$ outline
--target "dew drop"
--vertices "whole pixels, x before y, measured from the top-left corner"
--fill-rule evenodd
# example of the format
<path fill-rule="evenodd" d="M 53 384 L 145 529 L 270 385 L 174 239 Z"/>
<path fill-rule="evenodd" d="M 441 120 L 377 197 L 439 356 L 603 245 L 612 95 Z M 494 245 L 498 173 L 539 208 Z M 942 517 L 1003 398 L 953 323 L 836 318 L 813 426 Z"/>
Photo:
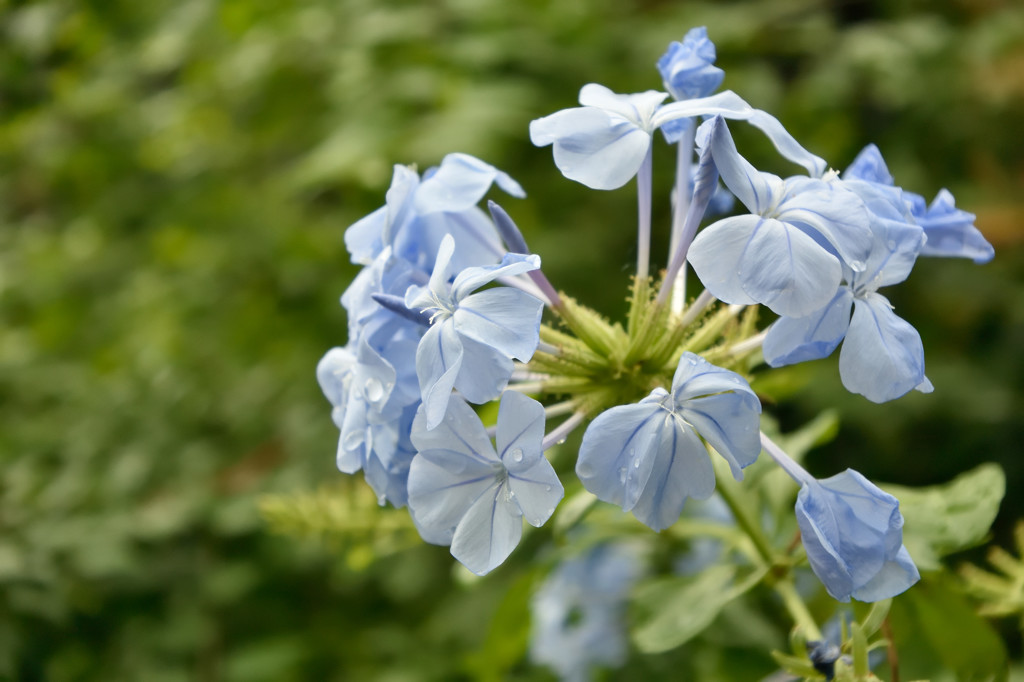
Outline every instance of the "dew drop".
<path fill-rule="evenodd" d="M 554 508 L 548 508 L 546 512 L 546 516 L 550 517 L 553 514 Z"/>
<path fill-rule="evenodd" d="M 514 448 L 510 454 L 512 461 L 517 462 L 522 462 L 524 457 L 523 449 L 519 448 Z"/>
<path fill-rule="evenodd" d="M 887 246 L 890 251 L 895 251 L 897 245 L 895 240 L 890 239 L 887 243 Z"/>
<path fill-rule="evenodd" d="M 848 263 L 853 271 L 863 271 L 867 265 L 863 261 L 857 260 L 853 260 Z"/>
<path fill-rule="evenodd" d="M 625 484 L 627 477 L 627 467 L 622 466 L 619 471 L 620 482 Z"/>
<path fill-rule="evenodd" d="M 384 396 L 384 388 L 382 384 L 378 379 L 372 377 L 367 379 L 364 385 L 364 393 L 368 401 L 373 402 L 379 401 Z"/>
<path fill-rule="evenodd" d="M 550 492 L 552 490 L 552 486 L 548 485 L 544 487 L 546 492 Z"/>
<path fill-rule="evenodd" d="M 636 453 L 636 449 L 635 447 L 631 447 L 629 451 L 629 456 L 631 457 L 635 457 Z"/>
<path fill-rule="evenodd" d="M 633 461 L 633 467 L 637 470 L 640 466 L 640 462 L 639 458 L 635 458 Z"/>

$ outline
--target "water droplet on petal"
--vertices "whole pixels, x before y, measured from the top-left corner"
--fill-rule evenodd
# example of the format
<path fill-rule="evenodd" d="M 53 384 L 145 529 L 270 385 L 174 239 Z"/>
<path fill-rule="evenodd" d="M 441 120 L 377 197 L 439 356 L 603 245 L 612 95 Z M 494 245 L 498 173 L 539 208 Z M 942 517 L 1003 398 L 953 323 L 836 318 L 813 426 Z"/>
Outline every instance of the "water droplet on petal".
<path fill-rule="evenodd" d="M 544 487 L 546 492 L 550 492 L 552 490 L 552 486 L 548 485 Z"/>
<path fill-rule="evenodd" d="M 620 482 L 625 484 L 627 477 L 627 467 L 622 466 L 619 471 Z"/>
<path fill-rule="evenodd" d="M 522 448 L 514 448 L 510 453 L 512 461 L 517 462 L 523 462 L 524 454 Z"/>
<path fill-rule="evenodd" d="M 852 270 L 857 271 L 863 271 L 867 265 L 863 261 L 857 260 L 853 260 L 848 263 Z"/>
<path fill-rule="evenodd" d="M 887 246 L 890 251 L 895 251 L 897 245 L 895 240 L 890 239 L 887 243 Z"/>
<path fill-rule="evenodd" d="M 367 379 L 364 385 L 364 395 L 369 402 L 377 402 L 384 396 L 384 388 L 382 384 L 378 379 L 372 377 Z"/>
<path fill-rule="evenodd" d="M 546 516 L 550 517 L 553 514 L 554 508 L 548 508 L 546 511 Z"/>
<path fill-rule="evenodd" d="M 629 456 L 631 457 L 635 457 L 636 453 L 636 449 L 635 447 L 631 447 L 629 451 Z"/>
<path fill-rule="evenodd" d="M 633 461 L 633 465 L 634 469 L 638 469 L 640 466 L 640 459 L 636 457 Z"/>

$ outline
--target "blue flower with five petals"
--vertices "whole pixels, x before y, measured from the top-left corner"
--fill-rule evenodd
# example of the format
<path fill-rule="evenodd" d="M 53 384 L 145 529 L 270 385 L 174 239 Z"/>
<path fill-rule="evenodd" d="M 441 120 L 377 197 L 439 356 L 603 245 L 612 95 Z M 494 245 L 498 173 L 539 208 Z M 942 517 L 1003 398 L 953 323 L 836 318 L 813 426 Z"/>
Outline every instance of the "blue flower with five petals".
<path fill-rule="evenodd" d="M 522 533 L 522 518 L 538 528 L 547 521 L 565 492 L 556 474 L 543 455 L 541 445 L 544 434 L 544 408 L 531 398 L 513 391 L 503 393 L 499 409 L 496 432 L 497 453 L 480 419 L 468 404 L 456 395 L 451 399 L 442 422 L 434 428 L 427 428 L 425 413 L 421 408 L 412 426 L 412 439 L 417 451 L 410 468 L 408 483 L 410 512 L 423 538 L 432 544 L 451 545 L 451 554 L 470 570 L 480 575 L 486 574 L 502 563 L 518 544 Z"/>
<path fill-rule="evenodd" d="M 585 487 L 602 500 L 619 505 L 654 530 L 665 529 L 677 520 L 687 498 L 707 499 L 715 490 L 715 473 L 702 437 L 726 459 L 735 477 L 742 480 L 742 469 L 755 461 L 760 451 L 759 434 L 760 402 L 742 376 L 711 364 L 693 353 L 684 353 L 680 360 L 669 393 L 659 387 L 637 404 L 616 406 L 600 414 L 587 428 L 580 449 L 576 472 Z"/>
<path fill-rule="evenodd" d="M 436 263 L 427 286 L 409 288 L 404 300 L 408 308 L 431 314 L 431 325 L 420 341 L 416 351 L 416 369 L 422 396 L 426 429 L 434 428 L 443 420 L 453 387 L 468 401 L 482 404 L 497 397 L 507 384 L 513 368 L 512 358 L 528 362 L 539 343 L 539 326 L 544 302 L 531 295 L 512 287 L 498 287 L 473 294 L 476 289 L 501 277 L 508 277 L 539 269 L 540 259 L 538 255 L 506 254 L 499 265 L 465 268 L 449 283 L 453 268 L 451 260 L 455 245 L 453 238 L 446 234 L 440 245 Z"/>

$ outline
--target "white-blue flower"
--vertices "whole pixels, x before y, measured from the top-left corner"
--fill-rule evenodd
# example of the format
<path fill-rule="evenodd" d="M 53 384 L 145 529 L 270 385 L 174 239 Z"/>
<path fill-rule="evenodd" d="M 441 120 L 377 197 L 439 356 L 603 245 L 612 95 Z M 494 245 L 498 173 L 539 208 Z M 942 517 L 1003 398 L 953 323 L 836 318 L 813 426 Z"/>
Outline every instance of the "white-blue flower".
<path fill-rule="evenodd" d="M 426 287 L 409 287 L 405 299 L 407 307 L 431 314 L 431 325 L 420 341 L 416 351 L 416 369 L 422 397 L 426 428 L 435 428 L 443 419 L 453 387 L 469 402 L 483 403 L 496 398 L 505 387 L 513 369 L 512 358 L 528 362 L 539 344 L 539 326 L 544 302 L 531 295 L 512 287 L 497 287 L 473 294 L 475 290 L 499 278 L 521 274 L 541 267 L 538 255 L 506 254 L 499 265 L 465 268 L 449 283 L 453 270 L 451 260 L 455 245 L 453 238 L 447 234 L 439 247 L 436 264 Z"/>
<path fill-rule="evenodd" d="M 494 261 L 502 252 L 496 230 L 484 212 L 476 206 L 493 184 L 515 197 L 524 197 L 525 193 L 517 182 L 505 173 L 486 163 L 467 154 L 455 153 L 445 156 L 439 167 L 427 171 L 422 179 L 409 167 L 396 164 L 385 205 L 349 227 L 345 234 L 345 241 L 354 263 L 369 264 L 389 245 L 395 255 L 420 268 L 427 269 L 434 263 L 440 242 L 445 234 L 454 234 L 458 245 L 454 258 L 457 269 Z"/>
<path fill-rule="evenodd" d="M 758 171 L 738 153 L 726 125 L 705 126 L 698 131 L 698 141 L 702 147 L 710 147 L 713 159 L 723 181 L 750 213 L 720 220 L 701 231 L 690 246 L 688 260 L 707 289 L 719 299 L 732 304 L 762 303 L 780 315 L 800 317 L 818 310 L 833 297 L 840 284 L 844 260 L 853 270 L 862 270 L 872 244 L 868 213 L 861 198 L 838 183 L 802 176 L 782 179 L 772 174 Z"/>
<path fill-rule="evenodd" d="M 826 357 L 842 342 L 839 364 L 841 378 L 846 389 L 879 403 L 897 398 L 914 389 L 929 393 L 933 388 L 925 376 L 923 344 L 917 331 L 908 323 L 894 314 L 888 299 L 876 292 L 878 288 L 903 281 L 908 275 L 925 240 L 924 232 L 916 225 L 899 221 L 896 214 L 887 219 L 873 212 L 876 218 L 872 225 L 873 246 L 862 272 L 855 272 L 844 265 L 844 283 L 824 306 L 803 317 L 782 317 L 773 324 L 765 337 L 763 348 L 766 363 L 775 367 Z"/>
<path fill-rule="evenodd" d="M 896 498 L 881 490 L 856 471 L 848 469 L 842 473 L 819 481 L 807 476 L 798 495 L 796 513 L 802 539 L 811 567 L 833 598 L 847 603 L 851 597 L 866 602 L 872 602 L 892 597 L 904 591 L 919 580 L 920 575 L 902 541 L 903 518 Z"/>
<path fill-rule="evenodd" d="M 742 479 L 742 469 L 752 463 L 760 452 L 759 431 L 760 402 L 741 375 L 716 366 L 691 353 L 684 353 L 677 368 L 670 393 L 659 387 L 637 404 L 616 406 L 602 413 L 589 426 L 583 437 L 576 469 L 577 475 L 588 490 L 604 501 L 619 505 L 654 530 L 666 528 L 677 520 L 687 498 L 707 499 L 715 490 L 715 474 L 703 438 L 727 460 L 735 478 Z"/>
<path fill-rule="evenodd" d="M 975 218 L 973 214 L 956 208 L 954 196 L 947 190 L 941 190 L 929 206 L 921 195 L 897 188 L 902 192 L 904 201 L 908 203 L 914 220 L 925 231 L 927 241 L 921 251 L 921 256 L 954 257 L 968 258 L 979 264 L 989 262 L 994 257 L 994 249 L 974 225 Z M 886 186 L 894 186 L 894 181 L 877 146 L 869 143 L 843 173 L 843 179 L 855 179 Z"/>
<path fill-rule="evenodd" d="M 410 512 L 423 538 L 432 544 L 451 545 L 451 554 L 475 574 L 483 575 L 500 565 L 516 547 L 521 537 L 523 518 L 538 528 L 548 520 L 565 492 L 556 474 L 544 456 L 540 446 L 544 435 L 544 409 L 539 403 L 513 390 L 502 395 L 496 430 L 497 453 L 476 413 L 458 396 L 452 397 L 441 425 L 427 429 L 424 411 L 418 413 L 412 427 L 412 439 L 417 451 L 410 468 L 408 483 Z"/>
<path fill-rule="evenodd" d="M 639 170 L 651 146 L 653 131 L 669 122 L 698 117 L 720 115 L 726 118 L 746 121 L 762 130 L 783 156 L 803 166 L 818 177 L 827 167 L 824 161 L 803 149 L 775 118 L 763 111 L 755 109 L 730 90 L 710 96 L 661 105 L 668 93 L 653 91 L 627 95 L 617 94 L 603 86 L 591 83 L 582 87 L 579 97 L 581 107 L 566 109 L 530 122 L 531 141 L 538 146 L 552 145 L 555 164 L 566 177 L 594 189 L 614 189 L 625 185 Z"/>

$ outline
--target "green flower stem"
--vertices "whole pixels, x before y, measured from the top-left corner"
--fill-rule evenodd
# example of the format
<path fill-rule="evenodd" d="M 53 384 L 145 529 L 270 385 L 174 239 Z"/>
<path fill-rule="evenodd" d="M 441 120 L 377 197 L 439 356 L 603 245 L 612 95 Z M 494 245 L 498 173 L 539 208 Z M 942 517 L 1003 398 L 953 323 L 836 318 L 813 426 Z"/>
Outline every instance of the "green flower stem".
<path fill-rule="evenodd" d="M 728 506 L 741 530 L 750 538 L 763 561 L 769 566 L 778 563 L 776 553 L 761 528 L 753 519 L 747 507 L 739 501 L 737 486 L 733 480 L 724 476 L 718 476 L 718 484 L 716 489 Z"/>
<path fill-rule="evenodd" d="M 809 641 L 819 640 L 823 638 L 822 634 L 809 610 L 797 591 L 791 577 L 787 576 L 775 582 L 774 587 L 797 626 L 801 628 Z"/>
<path fill-rule="evenodd" d="M 717 490 L 730 509 L 739 527 L 750 539 L 769 569 L 784 568 L 786 572 L 775 580 L 774 588 L 783 600 L 784 605 L 796 624 L 802 629 L 806 637 L 811 640 L 821 639 L 822 635 L 814 619 L 806 605 L 796 590 L 785 561 L 778 556 L 759 525 L 755 522 L 749 509 L 741 501 L 737 484 L 725 475 L 719 475 Z"/>

